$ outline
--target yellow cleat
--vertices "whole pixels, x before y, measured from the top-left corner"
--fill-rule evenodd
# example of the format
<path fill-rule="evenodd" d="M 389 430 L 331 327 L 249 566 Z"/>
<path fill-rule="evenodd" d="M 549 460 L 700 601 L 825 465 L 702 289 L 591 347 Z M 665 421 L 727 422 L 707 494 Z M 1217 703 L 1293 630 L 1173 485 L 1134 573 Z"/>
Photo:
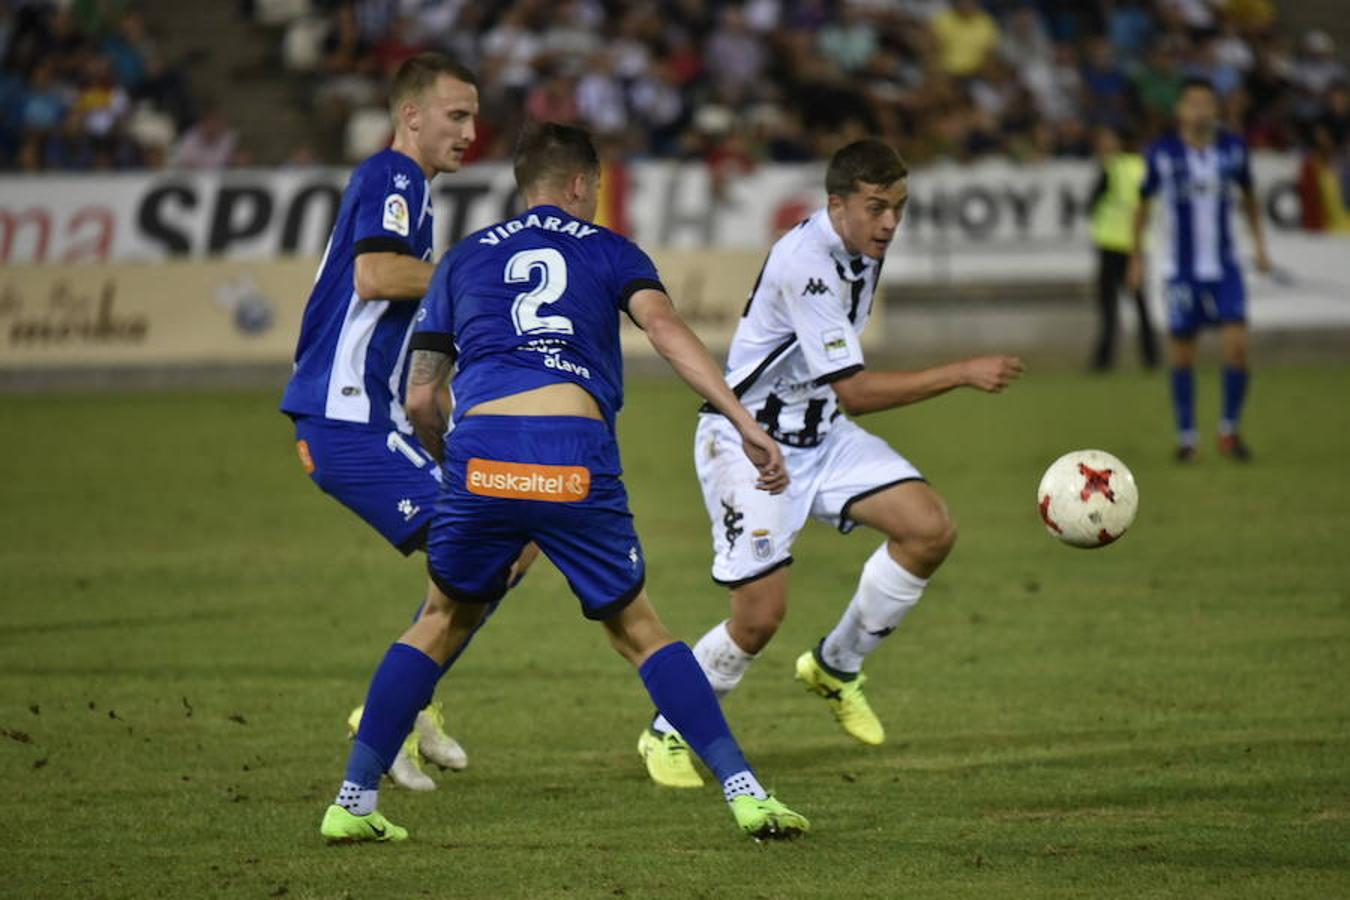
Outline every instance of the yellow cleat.
<path fill-rule="evenodd" d="M 796 660 L 795 679 L 803 683 L 808 691 L 815 693 L 825 699 L 835 719 L 846 732 L 860 742 L 870 745 L 881 745 L 885 739 L 884 729 L 861 690 L 867 678 L 860 672 L 854 680 L 844 681 L 830 674 L 818 662 L 813 651 L 807 651 Z"/>
<path fill-rule="evenodd" d="M 468 765 L 467 754 L 457 740 L 446 732 L 444 717 L 439 704 L 432 703 L 419 712 L 414 727 L 413 734 L 416 738 L 416 745 L 421 757 L 445 769 L 456 771 L 462 770 Z"/>
<path fill-rule="evenodd" d="M 422 792 L 436 790 L 436 784 L 422 769 L 418 734 L 416 728 L 405 740 L 389 769 L 388 776 L 396 785 L 411 790 Z M 352 711 L 348 718 L 349 739 L 354 739 L 359 728 L 364 708 L 360 706 Z"/>
<path fill-rule="evenodd" d="M 364 816 L 358 816 L 335 804 L 329 806 L 321 824 L 321 834 L 331 843 L 378 842 L 399 842 L 408 839 L 407 830 L 390 822 L 378 811 L 374 811 Z"/>
<path fill-rule="evenodd" d="M 805 817 L 787 807 L 771 795 L 762 800 L 746 795 L 734 797 L 730 804 L 733 815 L 742 831 L 759 841 L 793 839 L 810 830 L 810 823 Z"/>
<path fill-rule="evenodd" d="M 694 767 L 690 747 L 677 732 L 660 733 L 646 727 L 639 739 L 637 748 L 645 763 L 650 777 L 659 785 L 675 788 L 701 788 L 705 782 Z"/>

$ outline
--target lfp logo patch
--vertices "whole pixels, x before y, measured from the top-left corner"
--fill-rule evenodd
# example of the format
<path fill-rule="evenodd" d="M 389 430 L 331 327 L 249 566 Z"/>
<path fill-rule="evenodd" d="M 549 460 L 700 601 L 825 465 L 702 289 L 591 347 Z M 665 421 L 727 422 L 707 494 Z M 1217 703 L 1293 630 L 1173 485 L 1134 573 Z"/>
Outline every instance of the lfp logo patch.
<path fill-rule="evenodd" d="M 410 218 L 409 209 L 406 199 L 400 194 L 395 193 L 387 196 L 384 202 L 383 220 L 382 224 L 384 229 L 398 234 L 405 237 L 409 235 L 410 225 Z"/>

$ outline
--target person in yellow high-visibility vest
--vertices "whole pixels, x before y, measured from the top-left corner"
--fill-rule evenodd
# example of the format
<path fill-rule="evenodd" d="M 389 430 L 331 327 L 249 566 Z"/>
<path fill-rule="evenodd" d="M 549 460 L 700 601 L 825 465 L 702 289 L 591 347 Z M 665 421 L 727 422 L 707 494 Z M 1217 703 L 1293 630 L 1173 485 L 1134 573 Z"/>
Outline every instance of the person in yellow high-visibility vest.
<path fill-rule="evenodd" d="M 1100 328 L 1090 367 L 1101 372 L 1114 366 L 1118 298 L 1121 291 L 1128 289 L 1127 278 L 1130 257 L 1134 249 L 1133 221 L 1140 196 L 1140 186 L 1146 174 L 1145 162 L 1139 154 L 1127 148 L 1122 134 L 1112 127 L 1104 126 L 1098 130 L 1096 147 L 1101 169 L 1088 206 L 1091 218 L 1091 236 L 1098 253 L 1097 290 L 1100 318 Z M 1141 358 L 1148 369 L 1157 368 L 1159 355 L 1143 286 L 1131 292 L 1138 313 Z"/>

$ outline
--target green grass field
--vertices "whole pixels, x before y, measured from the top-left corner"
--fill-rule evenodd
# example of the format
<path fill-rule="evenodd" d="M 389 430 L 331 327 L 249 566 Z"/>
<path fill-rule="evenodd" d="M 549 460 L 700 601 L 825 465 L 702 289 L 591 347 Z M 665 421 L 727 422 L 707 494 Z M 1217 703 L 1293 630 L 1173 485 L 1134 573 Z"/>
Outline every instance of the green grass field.
<path fill-rule="evenodd" d="M 791 661 L 836 619 L 876 538 L 810 526 L 796 549 L 791 616 L 726 709 L 765 782 L 812 819 L 815 831 L 796 843 L 759 846 L 738 834 L 716 790 L 667 793 L 648 784 L 633 745 L 649 709 L 640 683 L 578 611 L 552 567 L 539 566 L 439 691 L 471 766 L 427 796 L 385 791 L 382 808 L 414 833 L 407 845 L 327 848 L 316 829 L 343 771 L 345 715 L 422 592 L 421 559 L 404 560 L 303 477 L 273 392 L 0 396 L 4 473 L 0 486 L 0 771 L 9 833 L 0 856 L 0 894 L 17 897 L 1195 897 L 1334 897 L 1350 893 L 1350 367 L 1258 371 L 1247 430 L 1259 460 L 1242 468 L 1207 453 L 1194 469 L 1173 466 L 1162 379 L 1034 373 L 1001 398 L 965 393 L 864 421 L 917 462 L 948 499 L 963 530 L 957 550 L 905 626 L 869 662 L 870 696 L 892 737 L 882 749 L 852 744 L 791 677 Z M 675 382 L 635 382 L 621 426 L 629 489 L 650 562 L 649 591 L 669 626 L 691 642 L 725 613 L 724 595 L 707 579 L 708 533 L 689 454 L 694 402 Z M 1045 535 L 1034 510 L 1035 482 L 1052 457 L 1079 446 L 1103 446 L 1131 463 L 1142 489 L 1141 516 L 1128 538 L 1100 552 L 1071 551 Z M 1217 376 L 1204 373 L 1200 400 L 1207 430 L 1217 406 Z"/>

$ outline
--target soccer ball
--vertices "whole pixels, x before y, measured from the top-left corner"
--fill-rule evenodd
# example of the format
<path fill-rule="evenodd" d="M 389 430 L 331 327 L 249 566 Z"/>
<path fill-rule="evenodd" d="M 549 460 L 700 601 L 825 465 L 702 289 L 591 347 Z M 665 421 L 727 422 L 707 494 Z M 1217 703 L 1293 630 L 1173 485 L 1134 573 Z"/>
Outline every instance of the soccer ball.
<path fill-rule="evenodd" d="M 1067 544 L 1082 548 L 1105 546 L 1121 537 L 1134 521 L 1138 506 L 1138 489 L 1133 475 L 1120 459 L 1101 450 L 1086 449 L 1066 453 L 1051 464 L 1040 481 L 1037 497 L 1039 515 L 1049 533 Z"/>

